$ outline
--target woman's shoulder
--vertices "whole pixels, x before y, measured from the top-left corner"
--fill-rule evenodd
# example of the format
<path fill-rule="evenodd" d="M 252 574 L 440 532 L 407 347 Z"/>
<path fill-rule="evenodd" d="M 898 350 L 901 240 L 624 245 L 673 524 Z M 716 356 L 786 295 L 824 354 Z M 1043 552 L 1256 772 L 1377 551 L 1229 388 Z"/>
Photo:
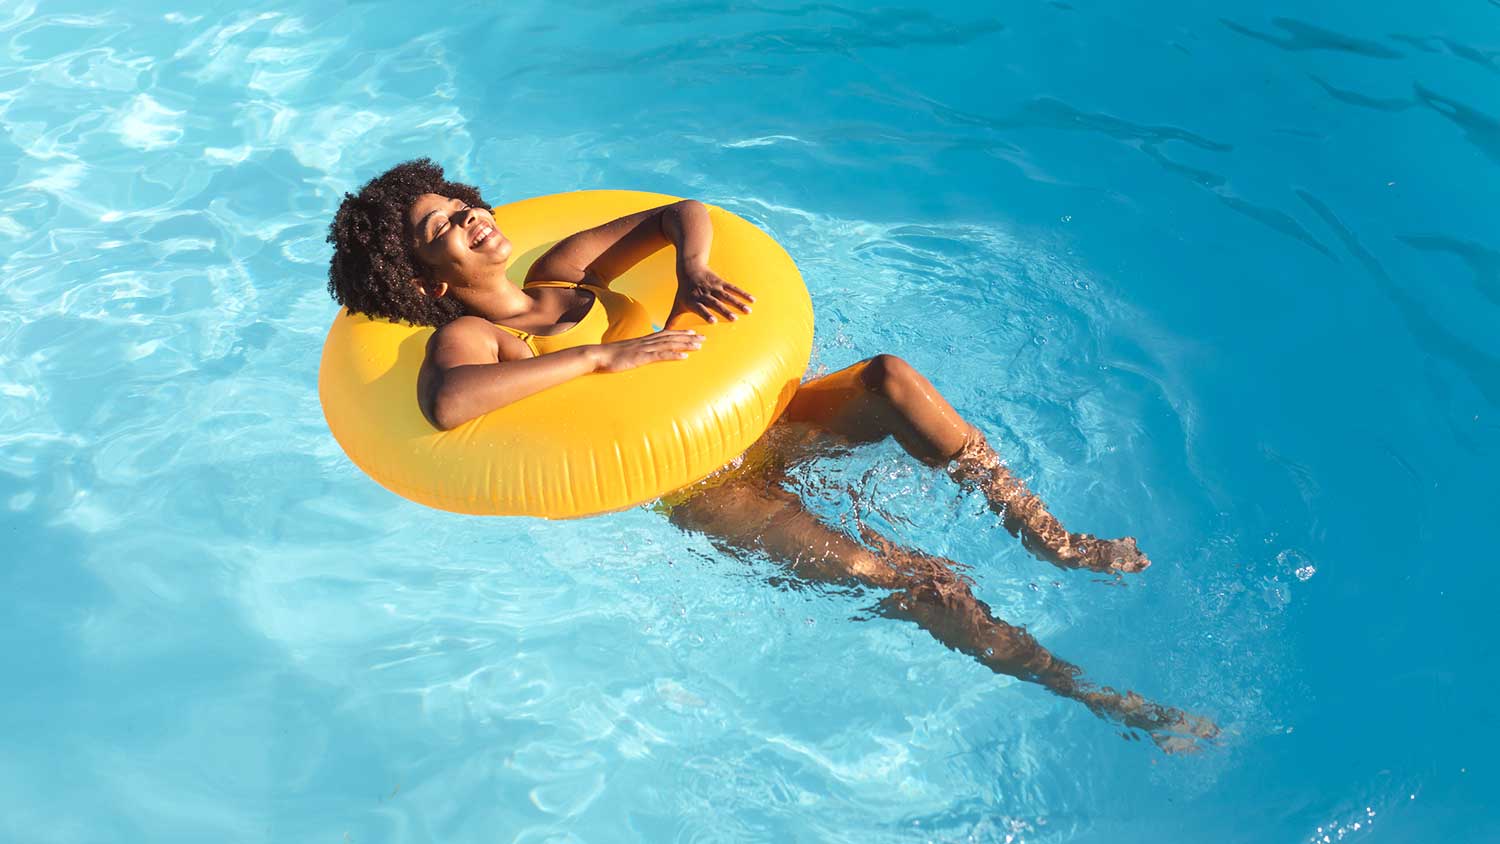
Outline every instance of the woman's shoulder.
<path fill-rule="evenodd" d="M 525 342 L 506 329 L 479 316 L 464 315 L 437 328 L 428 346 L 428 358 L 443 367 L 475 363 L 490 363 L 513 358 L 529 356 L 530 351 Z"/>
<path fill-rule="evenodd" d="M 436 332 L 442 335 L 459 336 L 494 329 L 495 324 L 482 317 L 474 315 L 462 315 L 436 328 Z"/>

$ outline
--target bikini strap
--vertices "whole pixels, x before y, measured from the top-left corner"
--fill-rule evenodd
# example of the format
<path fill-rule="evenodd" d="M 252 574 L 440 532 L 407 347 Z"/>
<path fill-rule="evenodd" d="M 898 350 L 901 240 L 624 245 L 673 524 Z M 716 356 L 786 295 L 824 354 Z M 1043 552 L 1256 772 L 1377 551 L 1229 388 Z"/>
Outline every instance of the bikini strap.
<path fill-rule="evenodd" d="M 558 287 L 581 288 L 589 290 L 597 295 L 601 292 L 606 290 L 607 288 L 601 286 L 584 283 L 579 283 L 563 281 L 535 281 L 525 285 L 523 289 L 527 289 L 539 287 Z"/>
<path fill-rule="evenodd" d="M 539 354 L 535 341 L 534 335 L 524 331 L 506 326 L 496 323 L 490 323 L 494 326 L 522 341 L 530 350 L 534 356 Z"/>
<path fill-rule="evenodd" d="M 523 289 L 538 287 L 578 287 L 578 284 L 564 281 L 534 281 L 524 285 Z M 493 323 L 499 328 L 531 345 L 531 341 L 534 335 L 524 331 L 499 324 Z"/>
<path fill-rule="evenodd" d="M 596 297 L 598 296 L 598 289 L 591 286 L 572 282 L 560 281 L 536 281 L 525 284 L 523 289 L 538 287 L 567 287 L 574 288 L 583 287 L 592 289 Z M 496 323 L 492 323 L 498 328 L 517 337 L 528 345 L 534 354 L 538 351 L 534 341 L 535 335 L 524 331 Z"/>

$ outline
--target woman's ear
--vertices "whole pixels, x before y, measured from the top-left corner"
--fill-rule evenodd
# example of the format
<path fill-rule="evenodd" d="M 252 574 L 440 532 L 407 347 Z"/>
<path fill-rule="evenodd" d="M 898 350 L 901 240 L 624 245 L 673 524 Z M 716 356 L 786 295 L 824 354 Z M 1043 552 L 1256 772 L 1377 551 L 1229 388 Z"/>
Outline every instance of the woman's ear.
<path fill-rule="evenodd" d="M 425 294 L 435 299 L 440 299 L 445 295 L 449 288 L 447 282 L 432 282 L 421 277 L 416 277 L 412 279 L 412 283 Z"/>

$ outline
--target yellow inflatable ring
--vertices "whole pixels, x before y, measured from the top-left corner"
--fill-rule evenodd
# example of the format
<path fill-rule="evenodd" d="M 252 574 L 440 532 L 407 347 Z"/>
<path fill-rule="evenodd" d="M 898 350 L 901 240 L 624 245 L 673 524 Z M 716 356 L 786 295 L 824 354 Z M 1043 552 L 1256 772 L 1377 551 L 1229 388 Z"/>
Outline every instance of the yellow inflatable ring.
<path fill-rule="evenodd" d="M 674 327 L 691 327 L 706 335 L 703 347 L 684 360 L 651 364 L 624 373 L 588 375 L 551 388 L 448 431 L 435 430 L 418 409 L 415 380 L 432 330 L 339 312 L 325 342 L 319 374 L 320 399 L 330 431 L 353 462 L 386 489 L 426 505 L 459 513 L 570 518 L 612 511 L 652 500 L 703 478 L 743 452 L 775 421 L 794 393 L 809 361 L 813 324 L 811 301 L 792 259 L 765 232 L 732 213 L 710 206 L 714 235 L 710 265 L 721 276 L 756 296 L 752 314 L 709 325 L 696 316 L 680 317 Z M 521 280 L 533 262 L 559 239 L 627 214 L 673 202 L 676 197 L 631 191 L 585 191 L 527 199 L 493 209 L 498 225 L 514 244 L 508 278 Z M 669 245 L 609 284 L 642 303 L 658 325 L 668 316 L 676 291 L 675 256 Z"/>

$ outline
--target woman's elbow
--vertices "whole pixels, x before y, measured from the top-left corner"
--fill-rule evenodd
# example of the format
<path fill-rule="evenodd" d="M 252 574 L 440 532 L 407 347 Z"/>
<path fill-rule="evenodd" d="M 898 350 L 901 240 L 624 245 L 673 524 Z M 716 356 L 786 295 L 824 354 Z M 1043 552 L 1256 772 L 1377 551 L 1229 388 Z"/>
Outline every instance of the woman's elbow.
<path fill-rule="evenodd" d="M 430 364 L 430 360 L 424 363 L 418 375 L 417 392 L 416 398 L 419 410 L 428 423 L 440 431 L 447 431 L 466 420 L 458 418 L 454 392 L 446 382 L 445 373 Z"/>
<path fill-rule="evenodd" d="M 440 391 L 432 403 L 428 419 L 439 431 L 447 431 L 465 424 L 490 412 L 506 406 L 512 402 L 511 398 L 495 399 L 493 403 L 487 403 L 485 398 L 461 394 L 456 391 Z"/>
<path fill-rule="evenodd" d="M 462 403 L 440 393 L 433 400 L 427 413 L 428 420 L 440 431 L 447 431 L 457 427 L 474 418 L 478 415 L 471 412 L 461 406 Z"/>

